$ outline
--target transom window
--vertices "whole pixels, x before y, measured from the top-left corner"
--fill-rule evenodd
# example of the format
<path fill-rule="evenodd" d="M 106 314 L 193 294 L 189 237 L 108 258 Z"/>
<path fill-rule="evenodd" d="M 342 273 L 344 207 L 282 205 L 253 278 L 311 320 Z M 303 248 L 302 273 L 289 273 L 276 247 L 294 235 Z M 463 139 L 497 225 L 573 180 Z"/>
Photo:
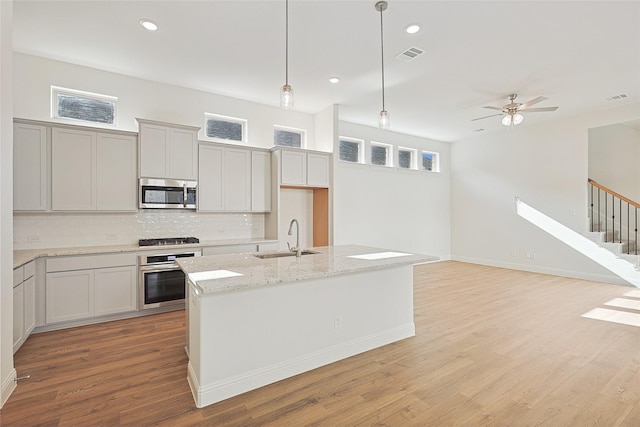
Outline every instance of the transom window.
<path fill-rule="evenodd" d="M 279 146 L 302 148 L 304 148 L 306 144 L 306 130 L 292 128 L 281 126 L 276 125 L 274 128 L 274 145 Z"/>
<path fill-rule="evenodd" d="M 114 125 L 116 118 L 116 109 L 117 97 L 71 89 L 54 86 L 51 86 L 51 117 L 57 119 L 67 119 Z"/>
<path fill-rule="evenodd" d="M 362 140 L 344 137 L 340 137 L 339 142 L 339 159 L 343 161 L 357 163 L 364 163 L 364 141 Z"/>
<path fill-rule="evenodd" d="M 402 147 L 398 147 L 398 167 L 406 169 L 417 169 L 417 150 L 409 148 Z"/>
<path fill-rule="evenodd" d="M 371 141 L 371 149 L 370 162 L 372 165 L 389 166 L 393 166 L 393 149 L 392 145 L 375 142 Z"/>
<path fill-rule="evenodd" d="M 205 113 L 205 135 L 207 138 L 219 140 L 227 140 L 241 142 L 247 142 L 247 120 L 243 119 L 210 113 Z"/>
<path fill-rule="evenodd" d="M 438 153 L 423 151 L 422 154 L 422 158 L 421 169 L 434 172 L 439 172 L 439 157 Z"/>

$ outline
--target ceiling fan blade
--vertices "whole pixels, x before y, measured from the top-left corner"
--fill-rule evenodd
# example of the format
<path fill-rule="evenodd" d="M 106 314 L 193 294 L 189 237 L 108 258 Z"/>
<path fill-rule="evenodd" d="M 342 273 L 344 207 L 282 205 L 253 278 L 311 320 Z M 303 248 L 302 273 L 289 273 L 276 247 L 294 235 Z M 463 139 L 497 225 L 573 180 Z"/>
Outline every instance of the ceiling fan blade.
<path fill-rule="evenodd" d="M 503 108 L 491 106 L 484 106 L 483 108 L 495 110 L 499 111 L 503 111 Z"/>
<path fill-rule="evenodd" d="M 503 114 L 501 113 L 499 114 L 495 114 L 487 116 L 477 118 L 470 120 L 473 121 L 479 120 L 483 119 L 497 116 L 501 116 Z"/>
<path fill-rule="evenodd" d="M 525 112 L 537 112 L 554 111 L 558 109 L 557 105 L 556 107 L 545 107 L 533 108 L 521 109 L 518 111 Z"/>
<path fill-rule="evenodd" d="M 518 110 L 522 110 L 527 108 L 535 104 L 539 103 L 548 99 L 548 98 L 543 96 L 539 96 L 539 97 L 533 99 L 519 106 Z"/>

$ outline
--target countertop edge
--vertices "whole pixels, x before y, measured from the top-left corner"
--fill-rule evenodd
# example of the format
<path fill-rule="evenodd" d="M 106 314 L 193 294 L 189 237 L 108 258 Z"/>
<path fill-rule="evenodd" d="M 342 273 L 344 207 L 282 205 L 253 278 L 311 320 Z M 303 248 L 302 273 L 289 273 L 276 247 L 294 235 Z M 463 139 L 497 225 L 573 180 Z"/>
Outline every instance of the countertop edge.
<path fill-rule="evenodd" d="M 95 246 L 62 247 L 52 248 L 25 249 L 13 251 L 13 269 L 18 268 L 30 262 L 42 257 L 85 255 L 149 251 L 171 249 L 179 249 L 200 248 L 222 246 L 233 246 L 247 244 L 277 243 L 279 240 L 271 239 L 252 238 L 250 239 L 210 240 L 192 244 L 169 245 L 159 246 L 139 246 L 134 244 Z"/>

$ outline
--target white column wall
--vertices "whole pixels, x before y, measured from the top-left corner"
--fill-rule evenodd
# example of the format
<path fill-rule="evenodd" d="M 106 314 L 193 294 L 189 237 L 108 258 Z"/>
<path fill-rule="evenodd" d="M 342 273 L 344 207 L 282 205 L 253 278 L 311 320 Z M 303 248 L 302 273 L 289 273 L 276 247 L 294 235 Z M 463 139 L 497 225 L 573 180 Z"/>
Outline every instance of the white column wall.
<path fill-rule="evenodd" d="M 519 196 L 523 201 L 579 233 L 587 230 L 588 216 L 587 174 L 588 168 L 588 128 L 637 119 L 639 111 L 637 104 L 534 126 L 523 125 L 512 130 L 507 129 L 453 143 L 451 152 L 452 188 L 452 257 L 457 260 L 615 283 L 625 283 L 608 271 L 590 261 L 585 257 L 518 216 L 514 206 L 514 197 Z"/>
<path fill-rule="evenodd" d="M 450 257 L 450 144 L 346 122 L 339 122 L 339 136 L 365 140 L 368 145 L 371 140 L 382 143 L 393 144 L 395 153 L 398 146 L 440 153 L 440 172 L 414 171 L 395 168 L 347 163 L 339 160 L 339 148 L 334 148 L 334 184 L 333 191 L 334 213 L 333 235 L 335 244 L 356 244 L 437 256 L 446 259 Z"/>
<path fill-rule="evenodd" d="M 12 0 L 0 1 L 0 371 L 1 391 L 0 408 L 6 401 L 15 387 L 14 379 L 16 375 L 13 363 L 13 235 L 13 219 L 12 215 L 13 205 L 13 138 L 12 59 L 12 30 L 13 4 Z"/>

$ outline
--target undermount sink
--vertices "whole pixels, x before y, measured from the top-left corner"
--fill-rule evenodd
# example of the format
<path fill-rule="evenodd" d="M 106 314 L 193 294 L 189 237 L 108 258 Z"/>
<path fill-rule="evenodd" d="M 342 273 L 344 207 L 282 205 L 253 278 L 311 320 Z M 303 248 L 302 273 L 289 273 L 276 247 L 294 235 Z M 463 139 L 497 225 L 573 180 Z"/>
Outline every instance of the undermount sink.
<path fill-rule="evenodd" d="M 275 253 L 271 253 L 259 254 L 253 255 L 256 257 L 262 259 L 267 259 L 276 258 L 287 257 L 296 256 L 296 252 L 277 252 Z M 307 250 L 303 250 L 300 255 L 308 255 L 315 254 L 319 253 L 319 252 Z"/>

